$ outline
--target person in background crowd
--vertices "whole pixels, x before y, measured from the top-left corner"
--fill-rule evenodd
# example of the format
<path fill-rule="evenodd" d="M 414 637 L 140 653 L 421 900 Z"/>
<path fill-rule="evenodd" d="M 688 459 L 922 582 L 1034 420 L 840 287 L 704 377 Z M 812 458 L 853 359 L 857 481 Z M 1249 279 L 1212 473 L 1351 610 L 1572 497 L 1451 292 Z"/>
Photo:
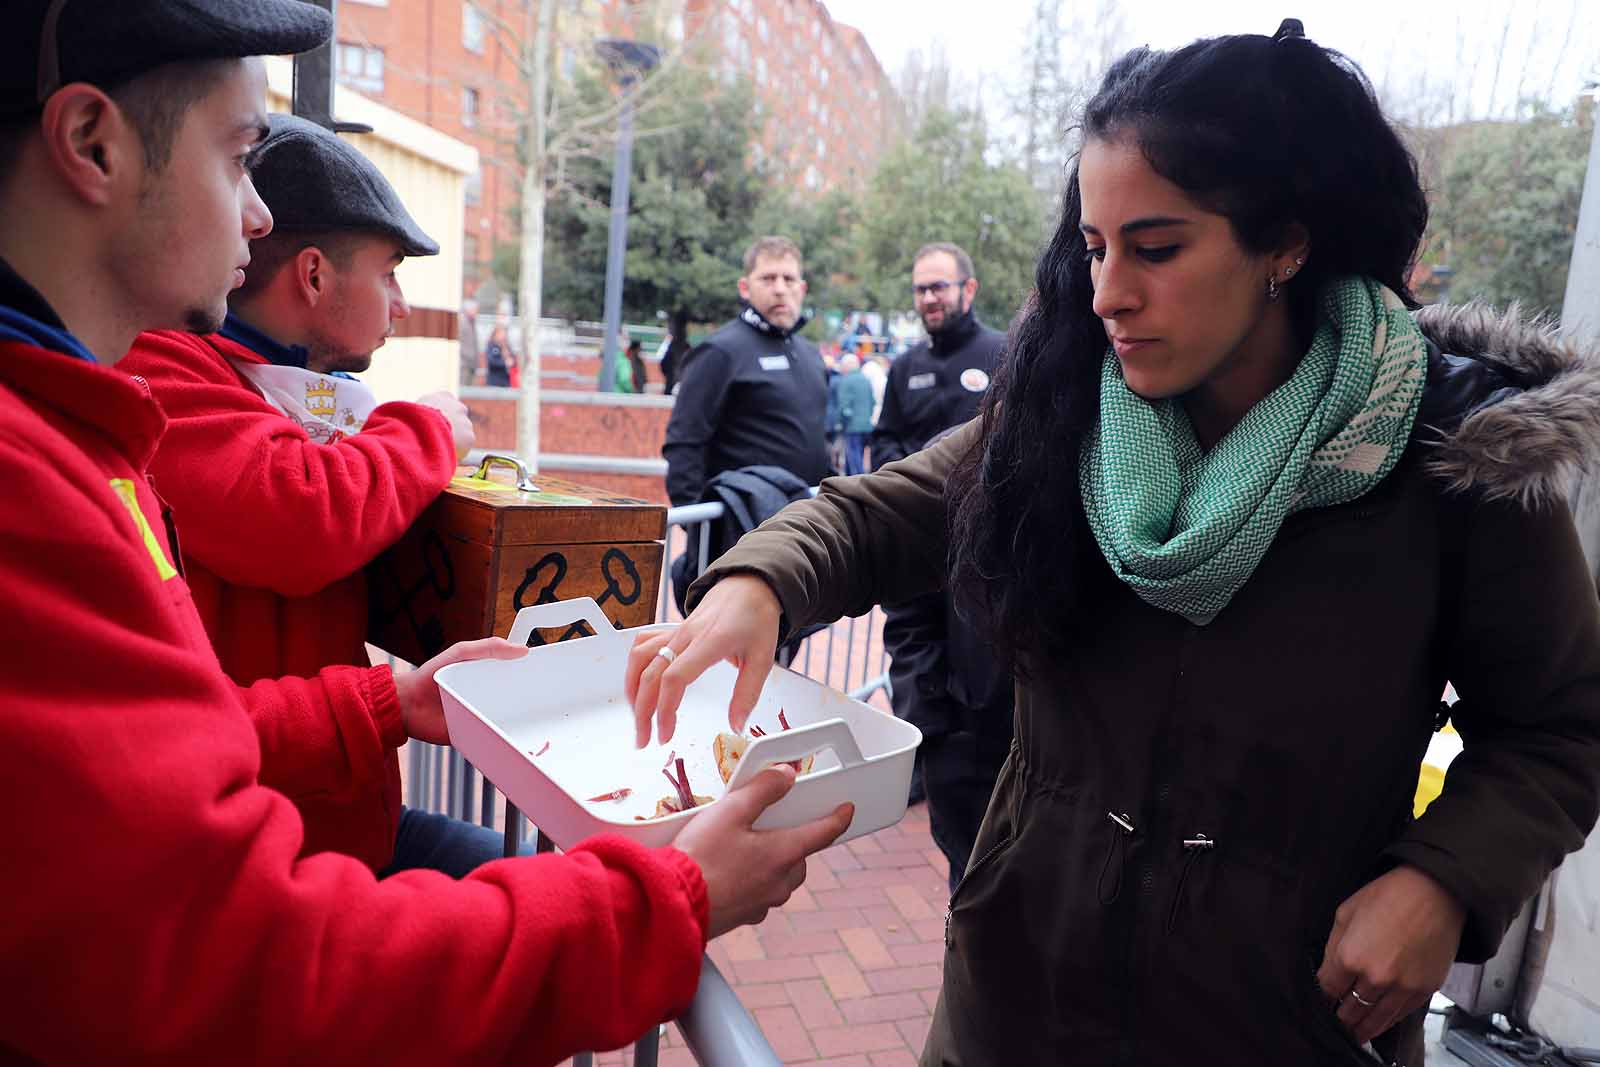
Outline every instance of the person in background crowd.
<path fill-rule="evenodd" d="M 268 135 L 255 151 L 252 181 L 274 219 L 274 232 L 251 242 L 251 260 L 220 332 L 203 337 L 175 330 L 142 334 L 120 367 L 145 379 L 169 420 L 149 469 L 178 518 L 185 576 L 222 668 L 240 685 L 287 675 L 312 675 L 333 665 L 369 666 L 367 564 L 402 535 L 449 482 L 475 438 L 466 410 L 450 393 L 425 395 L 418 403 L 377 403 L 370 389 L 350 375 L 369 369 L 375 351 L 410 310 L 394 273 L 405 257 L 437 255 L 439 246 L 420 229 L 382 173 L 352 145 L 314 122 L 273 114 Z M 398 755 L 392 751 L 337 793 L 293 796 L 307 830 L 303 854 L 332 850 L 355 856 L 381 875 L 425 865 L 458 876 L 502 854 L 502 835 L 476 825 L 401 806 Z"/>
<path fill-rule="evenodd" d="M 469 298 L 463 301 L 459 317 L 459 361 L 460 373 L 459 384 L 463 386 L 478 384 L 476 377 L 480 356 L 476 321 L 478 310 L 477 300 Z"/>
<path fill-rule="evenodd" d="M 633 339 L 628 342 L 626 353 L 626 359 L 631 371 L 631 383 L 633 387 L 632 392 L 641 394 L 646 391 L 647 377 L 645 365 L 642 355 L 642 342 L 637 339 Z"/>
<path fill-rule="evenodd" d="M 696 346 L 685 360 L 662 451 L 668 465 L 665 488 L 674 507 L 698 502 L 707 482 L 719 472 L 757 465 L 777 466 L 814 485 L 831 471 L 824 428 L 828 397 L 825 368 L 816 346 L 797 333 L 807 321 L 803 310 L 806 291 L 800 250 L 788 237 L 770 236 L 755 240 L 744 255 L 744 274 L 737 283 L 744 305 L 739 315 Z"/>
<path fill-rule="evenodd" d="M 676 311 L 669 316 L 669 334 L 658 353 L 663 377 L 663 395 L 674 395 L 678 380 L 682 360 L 691 349 L 688 340 L 688 317 L 686 312 Z"/>
<path fill-rule="evenodd" d="M 966 869 L 988 800 L 1012 741 L 1012 701 L 1007 677 L 972 626 L 961 618 L 947 592 L 939 591 L 885 607 L 884 644 L 891 657 L 892 705 L 896 715 L 916 724 L 925 734 L 911 796 L 926 795 L 931 833 L 947 860 L 952 891 Z M 941 242 L 924 245 L 913 257 L 911 282 L 914 303 L 928 337 L 900 356 L 889 370 L 882 410 L 870 441 L 874 470 L 925 448 L 935 437 L 976 417 L 1004 347 L 1004 335 L 981 324 L 973 308 L 979 284 L 970 256 L 957 245 Z"/>
<path fill-rule="evenodd" d="M 861 474 L 865 471 L 865 452 L 867 440 L 872 428 L 871 416 L 873 400 L 870 382 L 861 373 L 859 359 L 853 354 L 845 354 L 840 359 L 837 373 L 829 382 L 829 410 L 834 413 L 834 431 L 842 437 L 845 475 Z"/>
<path fill-rule="evenodd" d="M 886 390 L 889 360 L 886 356 L 876 355 L 864 361 L 862 365 L 862 372 L 871 385 L 874 397 L 873 420 L 875 426 L 881 415 L 883 400 Z"/>
<path fill-rule="evenodd" d="M 240 688 L 222 672 L 181 571 L 172 518 L 146 473 L 167 422 L 147 383 L 115 366 L 142 330 L 183 328 L 214 334 L 249 261 L 249 242 L 269 236 L 273 220 L 252 186 L 249 163 L 267 130 L 265 54 L 306 51 L 331 39 L 331 15 L 299 0 L 121 0 L 111 3 L 10 0 L 0 8 L 0 508 L 0 580 L 10 599 L 0 627 L 0 797 L 8 840 L 27 868 L 0 881 L 0 1058 L 27 1063 L 399 1062 L 556 1064 L 582 1048 L 617 1047 L 685 1009 L 697 985 L 706 938 L 761 917 L 801 883 L 806 855 L 836 838 L 852 818 L 848 807 L 797 830 L 755 832 L 752 822 L 789 787 L 790 772 L 772 769 L 688 823 L 670 848 L 649 849 L 603 834 L 562 855 L 497 861 L 460 880 L 420 870 L 379 882 L 362 862 L 333 852 L 302 857 L 303 823 L 286 794 L 334 793 L 410 736 L 448 742 L 435 672 L 451 661 L 526 654 L 500 639 L 460 644 L 414 671 L 345 667 Z"/>
<path fill-rule="evenodd" d="M 1417 166 L 1354 62 L 1309 40 L 1291 18 L 1273 35 L 1217 36 L 1170 52 L 1137 48 L 1114 62 L 1085 108 L 1059 219 L 979 420 L 915 455 L 864 477 L 833 480 L 747 536 L 694 584 L 685 625 L 637 641 L 626 673 L 638 728 L 672 734 L 683 689 L 713 663 L 741 664 L 729 721 L 738 730 L 759 698 L 769 653 L 783 633 L 951 585 L 1016 672 L 1016 737 L 947 915 L 942 986 L 922 1064 L 1033 1063 L 1420 1064 L 1427 1004 L 1453 962 L 1487 959 L 1530 896 L 1593 829 L 1600 806 L 1600 605 L 1564 498 L 1600 431 L 1598 362 L 1535 325 L 1479 307 L 1418 309 L 1407 283 L 1428 219 Z M 1413 796 L 1446 681 L 1461 697 L 1450 712 L 1464 744 L 1436 801 L 1414 818 Z"/>
<path fill-rule="evenodd" d="M 511 369 L 516 359 L 510 345 L 507 329 L 504 324 L 497 324 L 492 331 L 478 368 L 478 384 L 508 388 L 511 384 Z"/>

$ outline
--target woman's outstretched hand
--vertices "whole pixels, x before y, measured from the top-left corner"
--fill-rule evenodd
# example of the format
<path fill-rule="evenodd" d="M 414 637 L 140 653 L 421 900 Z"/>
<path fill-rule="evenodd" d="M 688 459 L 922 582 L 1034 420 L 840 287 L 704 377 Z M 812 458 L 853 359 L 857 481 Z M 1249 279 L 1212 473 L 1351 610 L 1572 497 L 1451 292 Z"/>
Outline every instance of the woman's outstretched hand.
<path fill-rule="evenodd" d="M 687 686 L 717 662 L 726 660 L 739 671 L 729 708 L 729 724 L 734 733 L 741 732 L 757 701 L 771 668 L 777 641 L 782 606 L 767 582 L 750 574 L 738 574 L 719 580 L 681 626 L 672 632 L 647 634 L 637 638 L 628 658 L 625 691 L 634 711 L 637 747 L 644 747 L 650 740 L 652 719 L 658 719 L 657 737 L 664 744 L 674 735 L 678 710 Z"/>

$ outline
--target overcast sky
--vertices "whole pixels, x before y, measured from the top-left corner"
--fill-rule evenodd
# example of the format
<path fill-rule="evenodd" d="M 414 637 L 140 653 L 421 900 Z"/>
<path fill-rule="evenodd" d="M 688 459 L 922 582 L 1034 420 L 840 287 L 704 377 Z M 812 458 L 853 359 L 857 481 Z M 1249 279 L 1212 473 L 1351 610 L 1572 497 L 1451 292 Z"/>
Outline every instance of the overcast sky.
<path fill-rule="evenodd" d="M 1343 51 L 1361 64 L 1385 97 L 1412 91 L 1421 78 L 1438 87 L 1454 77 L 1460 93 L 1469 90 L 1475 112 L 1487 111 L 1492 89 L 1495 112 L 1504 111 L 1517 96 L 1519 77 L 1523 96 L 1549 97 L 1565 106 L 1583 86 L 1585 78 L 1600 75 L 1600 0 L 1197 0 L 1125 0 L 1119 6 L 1129 45 L 1178 46 L 1198 37 L 1227 33 L 1272 33 L 1285 15 L 1301 18 L 1311 39 Z M 892 77 L 910 52 L 942 45 L 956 75 L 997 107 L 999 83 L 1016 77 L 1018 59 L 1035 0 L 825 0 L 833 18 L 860 28 Z M 1093 7 L 1097 0 L 1065 0 L 1063 12 Z M 1498 85 L 1494 73 L 1496 58 L 1501 57 Z"/>

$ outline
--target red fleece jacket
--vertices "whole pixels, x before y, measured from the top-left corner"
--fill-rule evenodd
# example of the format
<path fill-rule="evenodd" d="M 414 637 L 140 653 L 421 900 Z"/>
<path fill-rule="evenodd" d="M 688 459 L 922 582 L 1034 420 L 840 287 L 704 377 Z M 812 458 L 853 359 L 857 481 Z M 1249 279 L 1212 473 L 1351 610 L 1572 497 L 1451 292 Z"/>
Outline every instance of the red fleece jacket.
<path fill-rule="evenodd" d="M 170 421 L 149 469 L 157 487 L 174 508 L 189 587 L 223 669 L 240 684 L 287 675 L 309 675 L 333 664 L 365 665 L 368 604 L 364 566 L 401 536 L 449 482 L 457 461 L 449 420 L 431 407 L 395 402 L 376 407 L 362 431 L 330 445 L 312 441 L 301 426 L 270 405 L 226 357 L 261 365 L 267 360 L 225 337 L 162 332 L 142 334 L 118 369 L 145 378 Z M 306 827 L 306 853 L 340 850 L 380 871 L 392 858 L 400 810 L 399 762 L 392 751 L 372 774 L 343 782 L 337 792 L 296 798 Z"/>
<path fill-rule="evenodd" d="M 0 342 L 0 586 L 8 593 L 0 621 L 0 806 L 10 862 L 0 895 L 0 1063 L 556 1063 L 582 1048 L 617 1047 L 684 1008 L 696 987 L 708 914 L 703 879 L 687 855 L 600 837 L 564 856 L 495 861 L 462 881 L 420 870 L 378 882 L 360 862 L 331 852 L 301 859 L 302 821 L 273 781 L 299 793 L 328 788 L 399 741 L 398 711 L 388 668 L 333 668 L 310 680 L 263 682 L 243 691 L 221 672 L 182 578 L 173 570 L 161 508 L 143 473 L 165 425 L 159 407 L 136 378 L 24 344 Z"/>

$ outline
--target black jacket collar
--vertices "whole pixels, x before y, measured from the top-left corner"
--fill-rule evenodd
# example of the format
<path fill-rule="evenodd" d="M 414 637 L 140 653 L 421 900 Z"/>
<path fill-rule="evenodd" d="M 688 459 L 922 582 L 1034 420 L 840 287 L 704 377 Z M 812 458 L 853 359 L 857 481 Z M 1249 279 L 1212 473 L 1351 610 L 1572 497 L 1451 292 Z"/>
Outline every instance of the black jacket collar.
<path fill-rule="evenodd" d="M 738 317 L 745 324 L 763 334 L 781 339 L 786 338 L 800 331 L 810 320 L 810 315 L 803 310 L 793 327 L 785 330 L 772 323 L 751 305 L 744 303 Z"/>

